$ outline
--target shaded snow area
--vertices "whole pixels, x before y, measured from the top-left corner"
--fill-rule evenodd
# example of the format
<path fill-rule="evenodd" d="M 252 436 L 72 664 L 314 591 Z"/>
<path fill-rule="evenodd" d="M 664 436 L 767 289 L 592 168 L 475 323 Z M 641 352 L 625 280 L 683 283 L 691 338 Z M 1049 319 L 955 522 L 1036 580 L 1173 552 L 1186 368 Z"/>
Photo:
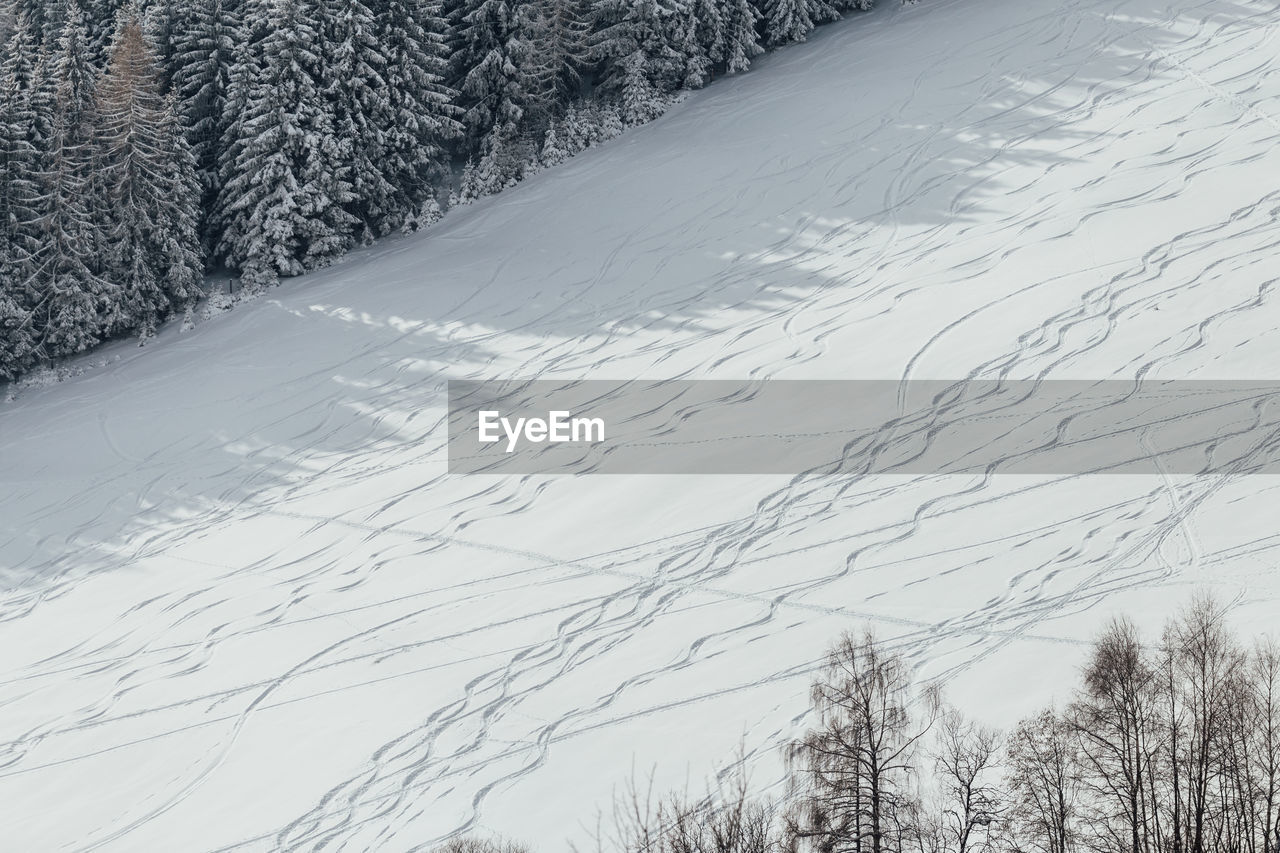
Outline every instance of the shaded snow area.
<path fill-rule="evenodd" d="M 852 17 L 684 100 L 662 118 L 493 198 L 456 210 L 428 233 L 388 241 L 179 334 L 175 323 L 144 349 L 117 343 L 103 366 L 0 407 L 0 847 L 12 851 L 412 850 L 462 831 L 503 832 L 549 851 L 582 840 L 634 767 L 663 787 L 699 786 L 743 748 L 759 791 L 781 778 L 781 744 L 803 728 L 814 666 L 839 631 L 867 622 L 966 710 L 1002 726 L 1067 693 L 1087 641 L 1109 615 L 1125 609 L 1152 630 L 1197 588 L 1216 591 L 1246 633 L 1269 628 L 1280 611 L 1280 477 L 464 477 L 445 474 L 444 383 L 447 378 L 1104 378 L 1277 379 L 1280 350 L 1280 10 L 1273 1 L 929 0 Z"/>

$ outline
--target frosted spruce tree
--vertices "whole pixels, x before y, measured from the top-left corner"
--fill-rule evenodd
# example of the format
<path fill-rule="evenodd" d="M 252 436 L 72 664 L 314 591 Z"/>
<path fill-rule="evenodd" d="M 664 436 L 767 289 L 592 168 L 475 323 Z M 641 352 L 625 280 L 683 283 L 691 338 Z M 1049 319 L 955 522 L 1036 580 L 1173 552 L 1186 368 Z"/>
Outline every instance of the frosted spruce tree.
<path fill-rule="evenodd" d="M 67 133 L 66 146 L 75 153 L 75 163 L 80 172 L 84 195 L 80 202 L 91 225 L 86 236 L 90 243 L 86 250 L 91 258 L 90 269 L 97 275 L 105 274 L 104 257 L 108 239 L 104 226 L 114 206 L 103 182 L 100 141 L 97 136 L 101 117 L 97 109 L 99 70 L 90 63 L 89 34 L 85 16 L 77 0 L 60 0 L 59 17 L 64 23 L 57 41 L 58 50 L 55 69 L 57 92 L 55 108 L 60 115 Z M 107 307 L 113 311 L 118 307 L 113 304 Z"/>
<path fill-rule="evenodd" d="M 46 45 L 53 48 L 61 31 L 61 20 L 59 16 L 58 0 L 7 0 L 0 4 L 0 30 L 4 30 L 11 37 L 21 30 L 25 30 L 26 37 L 37 46 Z"/>
<path fill-rule="evenodd" d="M 189 146 L 174 114 L 172 100 L 161 97 L 159 65 L 144 38 L 141 22 L 136 14 L 123 15 L 113 42 L 109 67 L 101 83 L 98 104 L 100 123 L 101 172 L 112 207 L 108 218 L 107 277 L 118 285 L 124 322 L 146 339 L 174 308 L 195 299 L 203 266 L 196 229 L 199 187 Z"/>
<path fill-rule="evenodd" d="M 475 154 L 474 168 L 464 171 L 460 197 L 463 202 L 507 188 L 524 177 L 526 167 L 535 161 L 541 138 L 530 126 L 546 118 L 540 111 L 537 99 L 533 42 L 530 37 L 532 7 L 502 0 L 480 0 L 465 18 L 462 39 L 468 53 L 479 56 L 474 66 L 468 69 L 460 87 L 465 134 L 463 150 Z M 489 45 L 485 53 L 474 50 L 479 45 Z"/>
<path fill-rule="evenodd" d="M 239 19 L 241 0 L 189 0 L 188 15 L 180 32 L 176 33 L 173 56 L 170 62 L 171 90 L 176 98 L 176 108 L 194 158 L 201 191 L 200 206 L 200 232 L 206 253 L 213 248 L 214 237 L 210 215 L 221 186 L 218 166 L 222 138 L 227 132 L 231 75 L 238 48 L 245 38 Z"/>
<path fill-rule="evenodd" d="M 373 11 L 362 0 L 321 0 L 319 11 L 322 43 L 318 66 L 318 93 L 322 106 L 332 111 L 332 134 L 342 142 L 343 160 L 338 165 L 338 177 L 350 190 L 350 200 L 343 206 L 358 224 L 360 242 L 367 244 L 391 230 L 387 225 L 396 218 L 394 188 L 387 179 L 381 165 L 385 135 L 393 122 L 393 110 L 385 77 L 386 61 Z"/>
<path fill-rule="evenodd" d="M 674 67 L 677 60 L 666 44 L 663 10 L 658 0 L 594 0 L 592 10 L 592 57 L 598 68 L 598 85 L 605 93 L 616 94 L 622 91 L 626 74 L 623 63 L 636 53 L 647 77 L 650 54 L 654 55 L 654 63 Z"/>
<path fill-rule="evenodd" d="M 569 152 L 561 141 L 555 125 L 551 125 L 546 132 L 539 157 L 540 165 L 544 167 L 554 167 L 564 162 L 571 156 Z"/>
<path fill-rule="evenodd" d="M 17 378 L 31 363 L 35 345 L 32 333 L 32 315 L 12 296 L 7 293 L 5 289 L 0 288 L 0 381 L 10 381 Z"/>
<path fill-rule="evenodd" d="M 469 149 L 479 148 L 484 139 L 495 132 L 508 142 L 518 136 L 529 98 L 526 86 L 527 65 L 531 60 L 532 45 L 521 30 L 517 3 L 506 0 L 481 0 L 464 8 L 459 37 L 462 76 L 460 86 L 464 112 L 462 117 Z"/>
<path fill-rule="evenodd" d="M 1 347 L 9 358 L 49 358 L 78 352 L 96 343 L 113 323 L 113 305 L 109 285 L 96 273 L 96 231 L 101 227 L 91 212 L 92 189 L 87 178 L 95 168 L 95 151 L 91 143 L 92 111 L 92 72 L 85 63 L 83 22 L 73 8 L 59 6 L 56 17 L 65 24 L 58 38 L 36 49 L 37 36 L 29 26 L 22 26 L 9 45 L 14 49 L 0 69 L 0 100 L 3 122 L 5 238 L 0 259 L 7 341 Z M 46 29 L 54 15 L 44 16 Z"/>
<path fill-rule="evenodd" d="M 5 50 L 11 38 L 17 30 L 17 12 L 16 5 L 12 2 L 0 2 L 0 51 Z"/>
<path fill-rule="evenodd" d="M 353 246 L 357 220 L 344 208 L 355 198 L 343 176 L 350 142 L 336 136 L 331 110 L 321 96 L 323 42 L 317 4 L 309 0 L 271 0 L 251 5 L 249 25 L 263 34 L 252 39 L 233 70 L 231 101 L 233 112 L 223 153 L 223 185 L 217 205 L 222 232 L 217 253 L 241 273 L 243 285 L 255 289 L 273 283 L 278 276 L 291 276 L 332 261 Z"/>
<path fill-rule="evenodd" d="M 652 120 L 661 114 L 665 108 L 664 100 L 652 81 L 644 53 L 640 50 L 636 50 L 624 57 L 620 62 L 623 78 L 619 88 L 622 116 L 628 124 L 638 125 Z"/>
<path fill-rule="evenodd" d="M 466 17 L 474 7 L 475 0 L 438 0 L 438 4 L 432 7 L 444 24 L 444 32 L 446 63 L 445 80 L 451 85 L 457 85 L 465 75 L 467 69 L 473 65 L 477 57 L 463 38 L 463 29 Z"/>
<path fill-rule="evenodd" d="M 392 192 L 386 218 L 375 224 L 380 232 L 406 226 L 410 229 L 438 220 L 440 214 L 433 190 L 448 168 L 444 145 L 460 136 L 461 126 L 455 117 L 457 92 L 446 86 L 447 60 L 444 20 L 436 15 L 433 6 L 421 0 L 384 0 L 378 10 L 378 39 L 385 57 L 384 75 L 389 106 L 379 165 Z"/>
<path fill-rule="evenodd" d="M 582 86 L 581 73 L 588 61 L 590 38 L 588 12 L 581 0 L 533 0 L 527 3 L 504 0 L 463 0 L 455 9 L 454 67 L 462 97 L 467 151 L 475 151 L 489 133 L 498 132 L 503 138 L 502 145 L 522 147 L 529 156 L 535 153 L 547 128 L 573 98 L 579 96 Z"/>
<path fill-rule="evenodd" d="M 751 0 L 718 0 L 723 39 L 718 45 L 718 52 L 712 56 L 717 63 L 722 63 L 727 73 L 732 74 L 747 71 L 753 58 L 762 53 L 764 49 L 759 42 L 757 34 L 757 24 L 760 16 Z"/>
<path fill-rule="evenodd" d="M 271 20 L 271 6 L 274 0 L 237 0 L 239 7 L 237 40 L 233 43 L 222 115 L 222 126 L 213 147 L 215 158 L 211 180 L 216 186 L 212 204 L 207 208 L 205 234 L 211 248 L 209 259 L 215 263 L 229 262 L 229 247 L 226 240 L 229 230 L 244 219 L 232 208 L 239 198 L 228 190 L 228 186 L 239 174 L 238 162 L 252 136 L 247 125 L 250 100 L 261 84 L 261 42 L 267 37 Z"/>
<path fill-rule="evenodd" d="M 34 358 L 38 334 L 30 307 L 37 292 L 21 273 L 25 261 L 41 245 L 37 224 L 37 178 L 36 117 L 32 106 L 36 72 L 35 54 L 37 41 L 25 19 L 15 15 L 7 23 L 14 28 L 7 35 L 7 51 L 0 66 L 0 379 L 14 379 Z"/>
<path fill-rule="evenodd" d="M 818 24 L 837 20 L 840 16 L 836 8 L 825 0 L 765 0 L 765 29 L 767 42 L 771 45 L 781 45 L 796 42 L 803 42 Z"/>
<path fill-rule="evenodd" d="M 525 86 L 528 97 L 526 123 L 528 132 L 535 137 L 541 137 L 574 99 L 581 95 L 583 86 L 582 71 L 587 66 L 590 47 L 590 14 L 584 0 L 535 0 L 522 6 L 519 24 L 530 45 L 529 59 L 525 69 Z"/>
<path fill-rule="evenodd" d="M 713 78 L 714 62 L 701 41 L 700 25 L 695 0 L 679 0 L 673 7 L 669 25 L 671 34 L 670 39 L 672 48 L 682 59 L 678 88 L 695 89 L 703 87 Z"/>
<path fill-rule="evenodd" d="M 501 125 L 486 135 L 482 141 L 478 158 L 468 160 L 462 174 L 459 190 L 459 202 L 468 203 L 485 196 L 495 194 L 513 186 L 524 177 L 526 167 L 532 162 L 525 149 L 524 141 L 519 138 L 513 125 Z"/>
<path fill-rule="evenodd" d="M 29 4 L 29 16 L 40 21 L 39 40 L 51 51 L 56 51 L 66 23 L 67 8 L 69 0 L 39 0 L 41 2 Z M 38 4 L 40 9 L 35 9 Z"/>
<path fill-rule="evenodd" d="M 33 102 L 36 113 L 50 116 L 49 137 L 38 145 L 32 208 L 20 211 L 16 228 L 28 236 L 19 242 L 11 274 L 31 307 L 33 327 L 37 330 L 37 355 L 51 358 L 83 351 L 114 330 L 120 323 L 119 302 L 113 288 L 93 270 L 100 260 L 95 254 L 100 223 L 94 221 L 87 203 L 92 191 L 86 176 L 97 164 L 94 149 L 83 141 L 81 131 L 70 117 L 73 111 L 56 108 L 72 98 L 68 81 L 59 79 L 58 71 L 74 63 L 68 56 L 55 58 L 47 52 L 37 68 Z"/>
<path fill-rule="evenodd" d="M 69 137 L 69 144 L 79 147 L 91 146 L 97 119 L 95 106 L 98 71 L 89 63 L 87 46 L 88 34 L 84 16 L 78 4 L 73 1 L 62 7 L 63 28 L 57 42 L 57 49 L 54 67 L 56 94 L 56 110 L 62 114 Z"/>
<path fill-rule="evenodd" d="M 83 0 L 82 7 L 85 16 L 90 54 L 89 59 L 97 68 L 104 68 L 107 62 L 112 40 L 118 24 L 118 17 L 128 0 Z"/>
<path fill-rule="evenodd" d="M 665 107 L 665 97 L 688 82 L 693 52 L 699 51 L 683 0 L 594 0 L 592 53 L 600 68 L 599 86 L 602 92 L 621 99 L 624 120 L 631 124 L 646 121 L 662 112 Z"/>
<path fill-rule="evenodd" d="M 594 142 L 586 117 L 582 113 L 582 107 L 578 104 L 570 104 L 566 111 L 564 117 L 556 124 L 556 147 L 563 150 L 566 156 L 573 156 L 590 147 Z"/>
<path fill-rule="evenodd" d="M 179 3 L 166 0 L 140 0 L 136 12 L 141 14 L 147 42 L 157 59 L 157 69 L 161 82 L 162 91 L 169 92 L 182 33 L 188 28 L 191 19 L 197 12 L 198 4 L 186 2 Z"/>
<path fill-rule="evenodd" d="M 811 14 L 812 4 L 809 0 L 767 0 L 764 6 L 766 39 L 771 46 L 805 41 L 815 27 L 815 22 Z"/>
<path fill-rule="evenodd" d="M 48 142 L 52 128 L 52 101 L 46 98 L 43 104 L 45 111 L 41 114 L 37 93 L 37 39 L 25 19 L 20 19 L 17 30 L 10 36 L 9 49 L 0 65 L 0 288 L 7 288 L 11 296 L 18 288 L 12 270 L 6 273 L 6 265 L 15 264 L 21 251 L 31 252 L 39 236 L 34 226 L 36 219 L 36 175 L 39 167 L 38 154 Z"/>
<path fill-rule="evenodd" d="M 689 7 L 691 17 L 694 23 L 694 38 L 703 56 L 712 63 L 719 63 L 723 61 L 725 42 L 725 23 L 723 17 L 723 0 L 690 0 Z"/>

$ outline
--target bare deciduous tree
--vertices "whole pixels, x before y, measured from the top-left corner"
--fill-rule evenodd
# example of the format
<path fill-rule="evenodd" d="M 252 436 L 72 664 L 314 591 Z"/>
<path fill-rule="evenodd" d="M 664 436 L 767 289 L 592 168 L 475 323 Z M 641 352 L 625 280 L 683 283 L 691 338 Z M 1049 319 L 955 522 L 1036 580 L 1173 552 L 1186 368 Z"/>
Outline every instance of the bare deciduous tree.
<path fill-rule="evenodd" d="M 1254 827 L 1257 840 L 1252 847 L 1253 853 L 1275 853 L 1280 850 L 1280 645 L 1271 637 L 1256 643 L 1251 657 L 1249 679 L 1251 704 L 1253 711 L 1250 746 L 1257 775 L 1256 817 Z"/>
<path fill-rule="evenodd" d="M 698 800 L 679 794 L 654 796 L 652 778 L 642 790 L 633 777 L 626 788 L 615 800 L 611 825 L 607 831 L 596 833 L 596 850 L 623 853 L 785 853 L 777 807 L 767 799 L 752 799 L 747 778 L 741 771 L 730 776 L 728 785 Z"/>
<path fill-rule="evenodd" d="M 1065 853 L 1074 848 L 1077 838 L 1077 814 L 1080 791 L 1078 746 L 1073 727 L 1051 709 L 1019 724 L 1010 737 L 1007 752 L 1007 786 L 1010 796 L 1010 822 L 1016 848 L 1034 853 Z"/>
<path fill-rule="evenodd" d="M 1153 830 L 1157 806 L 1152 797 L 1155 764 L 1162 748 L 1160 722 L 1156 706 L 1158 679 L 1133 623 L 1119 617 L 1099 636 L 1084 672 L 1084 685 L 1079 698 L 1068 714 L 1081 743 L 1082 779 L 1093 795 L 1082 820 L 1090 845 L 1099 849 L 1128 853 L 1155 853 L 1156 846 Z"/>
<path fill-rule="evenodd" d="M 464 836 L 449 840 L 435 849 L 434 853 L 530 853 L 529 848 L 517 842 L 501 838 L 491 838 L 472 836 Z"/>
<path fill-rule="evenodd" d="M 937 745 L 933 752 L 935 771 L 942 789 L 941 822 L 947 850 L 956 853 L 986 853 L 992 849 L 995 825 L 1004 812 L 1003 795 L 993 783 L 1000 747 L 1000 735 L 997 730 L 979 725 L 968 719 L 957 709 L 950 706 L 942 716 Z"/>
<path fill-rule="evenodd" d="M 825 666 L 811 693 L 818 724 L 789 750 L 795 772 L 795 804 L 788 817 L 788 827 L 793 843 L 824 853 L 888 853 L 901 848 L 902 829 L 912 802 L 910 783 L 917 749 L 940 712 L 936 688 L 923 689 L 917 717 L 911 713 L 912 679 L 903 658 L 888 651 L 869 631 L 858 637 L 846 633 L 829 652 Z"/>
<path fill-rule="evenodd" d="M 1223 787 L 1234 774 L 1227 764 L 1234 750 L 1237 764 L 1247 758 L 1247 748 L 1233 750 L 1231 732 L 1232 720 L 1244 699 L 1247 658 L 1226 625 L 1224 609 L 1208 596 L 1197 596 L 1181 614 L 1166 626 L 1159 655 L 1166 675 L 1162 684 L 1167 694 L 1167 763 L 1163 770 L 1171 806 L 1167 819 L 1155 824 L 1165 837 L 1165 848 L 1173 853 L 1202 853 L 1225 833 L 1236 836 L 1225 823 L 1231 822 L 1223 802 Z M 1247 774 L 1244 766 L 1235 769 Z"/>

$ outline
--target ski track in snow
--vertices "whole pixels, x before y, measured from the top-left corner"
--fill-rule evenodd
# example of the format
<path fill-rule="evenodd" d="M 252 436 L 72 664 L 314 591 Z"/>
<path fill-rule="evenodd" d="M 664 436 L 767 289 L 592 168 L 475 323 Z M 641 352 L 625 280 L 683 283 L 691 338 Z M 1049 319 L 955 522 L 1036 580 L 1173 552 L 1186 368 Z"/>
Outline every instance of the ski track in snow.
<path fill-rule="evenodd" d="M 923 2 L 840 22 L 679 104 L 664 118 L 450 218 L 423 237 L 389 241 L 181 336 L 170 331 L 105 368 L 0 407 L 0 819 L 15 850 L 420 850 L 458 833 L 501 831 L 552 850 L 577 837 L 636 764 L 673 784 L 727 772 L 739 739 L 761 791 L 777 782 L 780 745 L 804 724 L 808 680 L 836 633 L 866 622 L 956 696 L 982 702 L 1000 724 L 1061 695 L 1089 635 L 1113 608 L 1136 609 L 1152 627 L 1194 587 L 1214 587 L 1247 626 L 1265 626 L 1277 613 L 1275 487 L 1267 477 L 1133 477 L 449 478 L 443 473 L 443 398 L 445 377 L 886 378 L 1274 378 L 1276 257 L 1279 253 L 1280 10 L 1265 2 Z"/>

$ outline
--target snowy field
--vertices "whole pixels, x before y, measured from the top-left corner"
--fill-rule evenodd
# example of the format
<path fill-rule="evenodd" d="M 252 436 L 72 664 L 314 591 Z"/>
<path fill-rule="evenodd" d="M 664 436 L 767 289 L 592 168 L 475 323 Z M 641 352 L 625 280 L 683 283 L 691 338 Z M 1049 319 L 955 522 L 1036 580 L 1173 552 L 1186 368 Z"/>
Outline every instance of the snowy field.
<path fill-rule="evenodd" d="M 683 101 L 664 117 L 499 196 L 456 211 L 427 235 L 391 240 L 181 334 L 171 327 L 143 351 L 126 342 L 106 349 L 107 365 L 0 405 L 0 849 L 18 851 L 412 850 L 462 831 L 506 833 L 549 851 L 579 840 L 634 768 L 663 786 L 700 785 L 743 745 L 758 789 L 780 778 L 780 744 L 803 727 L 812 668 L 839 631 L 867 622 L 909 656 L 921 678 L 944 678 L 951 700 L 1002 726 L 1065 694 L 1087 640 L 1109 614 L 1126 609 L 1152 630 L 1197 587 L 1216 590 L 1247 632 L 1269 628 L 1280 614 L 1280 478 L 1094 477 L 450 477 L 444 472 L 444 381 L 449 378 L 1280 378 L 1280 10 L 1273 1 L 924 0 L 840 22 Z"/>

